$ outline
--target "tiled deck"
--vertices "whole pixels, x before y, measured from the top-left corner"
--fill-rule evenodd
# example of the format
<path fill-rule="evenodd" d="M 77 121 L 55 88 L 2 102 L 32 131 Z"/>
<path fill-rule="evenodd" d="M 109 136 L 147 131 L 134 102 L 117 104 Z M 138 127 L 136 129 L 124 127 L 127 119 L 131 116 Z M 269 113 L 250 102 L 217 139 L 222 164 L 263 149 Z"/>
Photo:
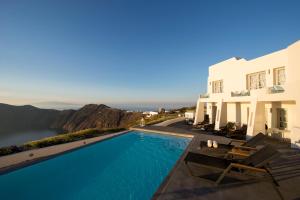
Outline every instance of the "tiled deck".
<path fill-rule="evenodd" d="M 215 186 L 213 182 L 203 178 L 204 177 L 214 179 L 219 173 L 206 168 L 190 164 L 189 165 L 196 176 L 191 176 L 183 161 L 183 159 L 188 151 L 199 151 L 199 145 L 201 141 L 209 139 L 216 140 L 220 143 L 227 143 L 230 139 L 223 137 L 210 135 L 204 132 L 191 130 L 190 128 L 182 123 L 177 123 L 168 127 L 159 127 L 157 126 L 143 127 L 148 130 L 172 132 L 182 134 L 193 134 L 194 137 L 184 154 L 175 166 L 169 175 L 161 185 L 157 192 L 154 194 L 153 199 L 165 200 L 168 199 L 223 199 L 241 199 L 245 200 L 262 199 L 270 199 L 274 200 L 279 199 L 300 199 L 300 191 L 299 187 L 300 183 L 300 151 L 296 149 L 290 149 L 280 150 L 282 155 L 271 163 L 271 173 L 280 185 L 279 187 L 275 186 L 274 183 L 266 179 L 255 179 L 248 177 L 242 176 L 236 173 L 230 173 L 219 186 Z"/>

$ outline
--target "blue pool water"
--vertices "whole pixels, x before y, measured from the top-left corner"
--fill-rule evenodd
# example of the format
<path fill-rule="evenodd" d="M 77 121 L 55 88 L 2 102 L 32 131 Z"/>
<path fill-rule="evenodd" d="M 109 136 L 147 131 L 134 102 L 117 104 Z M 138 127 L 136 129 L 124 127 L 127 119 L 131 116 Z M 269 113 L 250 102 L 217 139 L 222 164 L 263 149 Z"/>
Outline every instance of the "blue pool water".
<path fill-rule="evenodd" d="M 170 171 L 183 152 L 190 140 L 186 138 L 146 133 L 133 131 L 126 134 L 58 156 L 52 159 L 35 164 L 0 176 L 0 196 L 2 200 L 11 199 L 42 200 L 57 199 L 70 200 L 115 199 L 121 200 L 130 199 L 150 199 L 161 183 Z"/>

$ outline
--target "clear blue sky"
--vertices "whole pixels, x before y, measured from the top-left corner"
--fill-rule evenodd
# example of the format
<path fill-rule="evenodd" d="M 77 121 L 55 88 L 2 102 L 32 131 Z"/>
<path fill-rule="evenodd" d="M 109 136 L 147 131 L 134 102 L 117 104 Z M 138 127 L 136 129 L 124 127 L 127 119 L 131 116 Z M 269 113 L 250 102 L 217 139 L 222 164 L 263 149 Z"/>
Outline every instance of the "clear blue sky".
<path fill-rule="evenodd" d="M 0 0 L 0 101 L 8 103 L 17 104 L 46 101 L 53 101 L 89 103 L 112 102 L 120 103 L 149 102 L 195 102 L 200 93 L 205 92 L 208 70 L 208 66 L 234 56 L 238 56 L 249 59 L 269 53 L 286 47 L 300 38 L 300 1 L 229 1 L 209 1 L 139 0 L 135 1 L 127 0 L 86 1 L 40 0 Z"/>

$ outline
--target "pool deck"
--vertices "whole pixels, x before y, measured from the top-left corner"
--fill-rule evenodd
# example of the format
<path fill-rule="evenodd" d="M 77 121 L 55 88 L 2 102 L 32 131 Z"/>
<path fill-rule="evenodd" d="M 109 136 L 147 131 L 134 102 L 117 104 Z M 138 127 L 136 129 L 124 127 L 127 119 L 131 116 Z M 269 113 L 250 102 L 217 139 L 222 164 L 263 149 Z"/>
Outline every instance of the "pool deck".
<path fill-rule="evenodd" d="M 160 123 L 155 124 L 152 126 L 168 126 L 175 123 L 185 120 L 185 117 L 178 117 L 176 118 L 164 121 Z"/>
<path fill-rule="evenodd" d="M 299 188 L 300 182 L 300 149 L 280 149 L 281 156 L 275 160 L 272 161 L 270 165 L 270 170 L 273 176 L 280 186 L 278 187 L 272 182 L 266 179 L 254 179 L 250 177 L 242 176 L 238 173 L 231 173 L 225 177 L 221 184 L 217 186 L 211 181 L 207 180 L 207 177 L 214 179 L 220 172 L 209 169 L 194 164 L 189 164 L 195 176 L 191 176 L 183 160 L 186 154 L 190 151 L 199 151 L 199 147 L 200 141 L 205 141 L 209 139 L 218 141 L 220 143 L 227 143 L 231 140 L 224 137 L 211 135 L 205 132 L 194 130 L 189 126 L 181 122 L 165 127 L 153 126 L 148 126 L 141 128 L 147 131 L 151 131 L 178 134 L 182 136 L 186 135 L 189 136 L 193 135 L 193 138 L 186 150 L 176 164 L 154 195 L 152 199 L 159 200 L 182 199 L 210 199 L 214 200 L 219 199 L 241 199 L 245 200 L 262 199 L 266 200 L 267 199 L 273 200 L 280 199 L 300 199 L 300 192 Z"/>
<path fill-rule="evenodd" d="M 228 143 L 230 139 L 219 136 L 215 136 L 203 131 L 195 130 L 189 125 L 187 125 L 183 122 L 178 122 L 165 126 L 156 126 L 136 127 L 132 130 L 146 131 L 183 137 L 193 138 L 183 154 L 169 174 L 162 183 L 154 195 L 152 199 L 159 200 L 184 199 L 206 199 L 210 200 L 223 199 L 239 199 L 248 200 L 257 199 L 268 200 L 285 199 L 292 200 L 300 199 L 300 149 L 280 149 L 281 156 L 270 163 L 270 170 L 273 176 L 279 184 L 279 187 L 268 180 L 256 179 L 246 177 L 234 172 L 227 175 L 221 184 L 217 186 L 211 181 L 207 180 L 208 177 L 212 179 L 221 173 L 193 164 L 189 164 L 195 176 L 191 176 L 183 160 L 186 154 L 190 151 L 199 151 L 199 147 L 200 141 L 205 141 L 209 139 L 215 140 L 219 143 Z M 44 160 L 85 146 L 126 133 L 126 131 L 116 133 L 65 144 L 57 145 L 50 147 L 28 151 L 6 156 L 0 157 L 0 174 Z"/>

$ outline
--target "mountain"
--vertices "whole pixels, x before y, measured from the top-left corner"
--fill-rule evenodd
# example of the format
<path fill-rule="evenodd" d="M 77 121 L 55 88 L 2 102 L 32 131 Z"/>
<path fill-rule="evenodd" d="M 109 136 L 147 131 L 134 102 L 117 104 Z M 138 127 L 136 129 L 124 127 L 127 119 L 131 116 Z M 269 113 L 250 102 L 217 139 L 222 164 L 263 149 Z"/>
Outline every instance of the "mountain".
<path fill-rule="evenodd" d="M 49 128 L 49 125 L 55 121 L 59 115 L 60 111 L 49 109 L 40 109 L 30 105 L 20 106 L 14 106 L 0 103 L 0 132 L 12 132 L 32 130 L 40 130 Z"/>
<path fill-rule="evenodd" d="M 64 132 L 70 132 L 90 128 L 110 128 L 127 127 L 141 117 L 141 113 L 133 112 L 127 112 L 123 110 L 112 108 L 102 104 L 99 105 L 93 104 L 86 105 L 78 110 L 65 110 L 61 111 L 52 109 L 40 109 L 30 105 L 22 106 L 15 106 L 4 104 L 0 104 L 0 132 L 8 132 L 32 130 L 45 129 L 58 129 Z"/>
<path fill-rule="evenodd" d="M 109 128 L 126 127 L 141 118 L 141 113 L 132 112 L 128 112 L 119 109 L 111 108 L 103 104 L 98 105 L 94 104 L 86 105 L 77 111 L 70 115 L 70 116 L 66 122 L 62 127 L 63 130 L 70 131 L 75 131 L 90 128 Z M 61 118 L 57 121 L 63 121 Z"/>
<path fill-rule="evenodd" d="M 54 129 L 59 129 L 64 131 L 66 132 L 69 130 L 64 130 L 63 128 L 64 126 L 69 120 L 76 112 L 75 110 L 62 110 L 64 111 L 60 111 L 59 114 L 58 114 L 53 122 L 49 123 L 49 128 Z"/>

